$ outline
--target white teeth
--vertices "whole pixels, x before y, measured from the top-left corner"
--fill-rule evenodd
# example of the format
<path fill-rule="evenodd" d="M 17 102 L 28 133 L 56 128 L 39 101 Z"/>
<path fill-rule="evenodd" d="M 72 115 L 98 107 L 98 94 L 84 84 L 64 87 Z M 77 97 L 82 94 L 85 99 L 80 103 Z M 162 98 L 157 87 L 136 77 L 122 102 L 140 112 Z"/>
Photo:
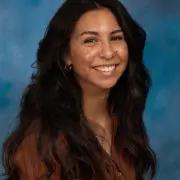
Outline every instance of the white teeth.
<path fill-rule="evenodd" d="M 106 72 L 110 72 L 114 70 L 115 69 L 115 65 L 110 65 L 112 66 L 101 66 L 95 67 L 95 69 L 101 71 Z"/>

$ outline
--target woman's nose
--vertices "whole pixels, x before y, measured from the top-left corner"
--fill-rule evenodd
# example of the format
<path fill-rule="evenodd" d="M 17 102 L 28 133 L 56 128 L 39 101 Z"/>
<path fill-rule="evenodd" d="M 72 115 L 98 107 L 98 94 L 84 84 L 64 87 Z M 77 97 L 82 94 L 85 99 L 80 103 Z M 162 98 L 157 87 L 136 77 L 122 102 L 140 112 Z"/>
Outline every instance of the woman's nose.
<path fill-rule="evenodd" d="M 110 59 L 114 58 L 115 54 L 115 51 L 114 51 L 111 43 L 109 42 L 104 42 L 101 44 L 100 57 L 106 59 Z"/>

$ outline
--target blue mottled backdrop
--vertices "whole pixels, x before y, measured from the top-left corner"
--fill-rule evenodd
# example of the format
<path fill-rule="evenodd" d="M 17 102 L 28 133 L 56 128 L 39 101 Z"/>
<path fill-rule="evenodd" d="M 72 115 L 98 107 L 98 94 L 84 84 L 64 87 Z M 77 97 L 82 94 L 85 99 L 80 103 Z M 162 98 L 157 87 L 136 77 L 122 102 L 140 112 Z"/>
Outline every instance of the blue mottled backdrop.
<path fill-rule="evenodd" d="M 145 113 L 145 120 L 151 143 L 157 154 L 158 162 L 158 167 L 157 180 L 180 180 L 180 94 L 180 7 L 180 0 L 123 0 L 124 5 L 128 8 L 133 17 L 143 26 L 147 33 L 147 42 L 145 50 L 145 62 L 148 67 L 152 77 L 153 85 L 150 93 L 148 99 L 147 107 Z M 0 0 L 0 143 L 1 147 L 4 139 L 14 126 L 14 119 L 18 110 L 18 105 L 23 88 L 27 85 L 32 71 L 30 67 L 35 58 L 35 54 L 39 40 L 42 37 L 48 22 L 62 1 L 58 0 L 48 1 L 50 0 Z M 1 171 L 2 173 L 2 166 L 0 166 Z"/>

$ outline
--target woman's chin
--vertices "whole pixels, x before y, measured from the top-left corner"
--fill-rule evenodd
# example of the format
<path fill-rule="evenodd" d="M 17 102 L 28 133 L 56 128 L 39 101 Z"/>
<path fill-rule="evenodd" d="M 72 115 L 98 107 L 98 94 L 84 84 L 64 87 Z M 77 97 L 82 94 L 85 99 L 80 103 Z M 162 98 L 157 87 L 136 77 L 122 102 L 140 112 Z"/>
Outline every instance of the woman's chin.
<path fill-rule="evenodd" d="M 112 81 L 108 82 L 100 82 L 97 84 L 95 85 L 102 89 L 110 89 L 115 86 L 115 84 L 118 82 L 116 81 Z"/>

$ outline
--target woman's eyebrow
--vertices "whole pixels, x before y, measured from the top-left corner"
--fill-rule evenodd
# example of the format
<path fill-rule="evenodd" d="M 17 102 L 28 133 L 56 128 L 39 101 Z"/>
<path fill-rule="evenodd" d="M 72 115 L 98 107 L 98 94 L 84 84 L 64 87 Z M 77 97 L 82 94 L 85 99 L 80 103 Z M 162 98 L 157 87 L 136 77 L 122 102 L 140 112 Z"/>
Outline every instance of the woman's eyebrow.
<path fill-rule="evenodd" d="M 112 30 L 111 35 L 118 33 L 122 33 L 123 32 L 122 29 L 118 29 L 113 31 Z"/>
<path fill-rule="evenodd" d="M 99 33 L 95 31 L 85 31 L 81 32 L 79 36 L 82 36 L 87 34 L 96 35 L 96 36 L 100 34 Z"/>
<path fill-rule="evenodd" d="M 100 34 L 98 32 L 94 31 L 84 31 L 80 33 L 79 36 L 82 36 L 88 34 L 89 36 L 89 34 L 98 36 Z M 122 33 L 123 32 L 122 29 L 118 29 L 113 31 L 110 33 L 112 35 L 118 33 Z"/>

